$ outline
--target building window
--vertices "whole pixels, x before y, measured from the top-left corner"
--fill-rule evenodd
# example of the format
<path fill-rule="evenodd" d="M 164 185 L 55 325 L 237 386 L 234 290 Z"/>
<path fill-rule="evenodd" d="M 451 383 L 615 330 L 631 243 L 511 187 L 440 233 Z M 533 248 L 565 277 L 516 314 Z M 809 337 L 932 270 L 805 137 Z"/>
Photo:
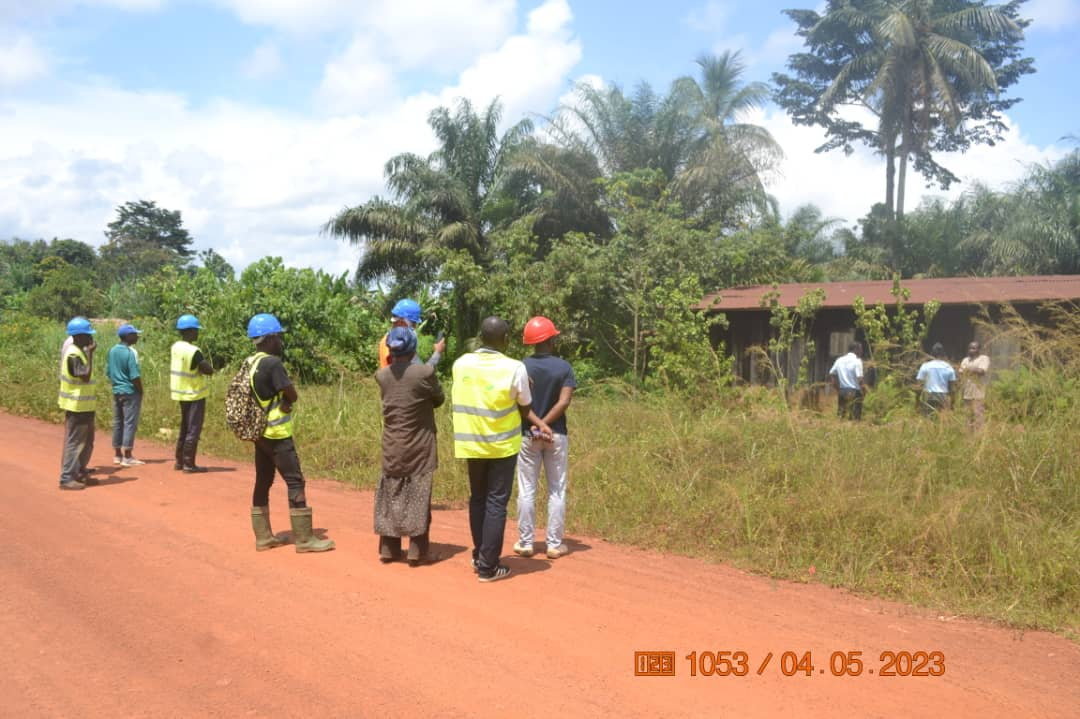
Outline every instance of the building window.
<path fill-rule="evenodd" d="M 855 334 L 854 330 L 842 332 L 836 331 L 830 333 L 829 338 L 829 357 L 837 357 L 848 353 L 848 347 L 855 339 Z"/>

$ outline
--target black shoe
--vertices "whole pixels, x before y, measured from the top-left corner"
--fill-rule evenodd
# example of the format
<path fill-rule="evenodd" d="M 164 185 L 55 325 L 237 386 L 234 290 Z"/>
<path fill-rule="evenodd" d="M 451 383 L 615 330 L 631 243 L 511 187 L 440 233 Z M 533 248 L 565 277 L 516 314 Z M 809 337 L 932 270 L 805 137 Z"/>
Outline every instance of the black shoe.
<path fill-rule="evenodd" d="M 183 465 L 179 462 L 175 462 L 173 469 L 179 471 L 183 469 Z"/>
<path fill-rule="evenodd" d="M 86 485 L 80 481 L 73 480 L 64 482 L 59 483 L 59 488 L 62 490 L 83 490 Z"/>
<path fill-rule="evenodd" d="M 492 582 L 507 578 L 511 573 L 511 568 L 500 564 L 491 575 L 484 575 L 482 574 L 478 575 L 478 581 L 483 582 Z"/>
<path fill-rule="evenodd" d="M 204 473 L 208 471 L 207 468 L 194 465 L 182 467 L 182 473 Z"/>

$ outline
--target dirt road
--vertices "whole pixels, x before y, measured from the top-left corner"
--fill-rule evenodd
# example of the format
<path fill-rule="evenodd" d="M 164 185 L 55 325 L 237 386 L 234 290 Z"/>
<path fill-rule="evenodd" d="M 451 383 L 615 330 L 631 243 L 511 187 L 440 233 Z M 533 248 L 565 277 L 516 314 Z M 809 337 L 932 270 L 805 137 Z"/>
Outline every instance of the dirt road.
<path fill-rule="evenodd" d="M 1080 647 L 1050 634 L 1018 632 L 972 621 L 941 619 L 930 613 L 821 587 L 770 581 L 720 566 L 578 538 L 564 560 L 508 559 L 517 574 L 503 583 L 479 584 L 470 570 L 466 513 L 436 510 L 432 534 L 441 562 L 418 568 L 378 563 L 371 529 L 372 495 L 323 481 L 308 484 L 317 526 L 326 528 L 339 549 L 323 555 L 298 555 L 290 547 L 255 553 L 248 516 L 253 471 L 246 465 L 207 459 L 218 471 L 195 477 L 174 472 L 167 447 L 142 443 L 138 453 L 157 462 L 104 475 L 103 485 L 75 493 L 56 490 L 62 428 L 0 414 L 0 430 L 6 449 L 0 459 L 0 503 L 7 548 L 0 557 L 0 717 L 149 717 L 641 716 L 1080 717 Z M 939 677 L 882 677 L 882 651 L 941 651 L 946 673 Z M 746 651 L 748 676 L 691 676 L 686 655 L 693 651 Z M 676 677 L 634 676 L 636 650 L 674 651 Z M 832 676 L 829 663 L 831 652 L 861 650 L 865 665 L 862 676 Z M 783 675 L 782 654 L 812 652 L 813 674 Z M 284 487 L 275 486 L 271 496 L 275 530 L 288 529 Z M 113 472 L 108 438 L 99 433 L 94 465 Z M 770 651 L 775 655 L 760 675 L 756 672 Z"/>

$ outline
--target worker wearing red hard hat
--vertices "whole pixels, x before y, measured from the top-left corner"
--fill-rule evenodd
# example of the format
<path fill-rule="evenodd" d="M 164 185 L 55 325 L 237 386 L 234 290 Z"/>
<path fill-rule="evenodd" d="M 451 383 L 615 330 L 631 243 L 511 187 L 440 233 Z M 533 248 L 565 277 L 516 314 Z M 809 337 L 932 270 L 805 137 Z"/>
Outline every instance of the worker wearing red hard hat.
<path fill-rule="evenodd" d="M 531 383 L 534 411 L 551 429 L 551 440 L 531 434 L 523 425 L 524 438 L 517 463 L 519 541 L 512 547 L 517 554 L 527 557 L 534 555 L 535 496 L 542 465 L 548 488 L 548 523 L 545 532 L 546 554 L 551 560 L 564 556 L 568 551 L 563 539 L 568 471 L 568 448 L 566 412 L 577 384 L 571 364 L 553 354 L 555 338 L 561 333 L 548 317 L 538 316 L 529 320 L 523 331 L 523 344 L 534 346 L 534 353 L 523 360 Z"/>

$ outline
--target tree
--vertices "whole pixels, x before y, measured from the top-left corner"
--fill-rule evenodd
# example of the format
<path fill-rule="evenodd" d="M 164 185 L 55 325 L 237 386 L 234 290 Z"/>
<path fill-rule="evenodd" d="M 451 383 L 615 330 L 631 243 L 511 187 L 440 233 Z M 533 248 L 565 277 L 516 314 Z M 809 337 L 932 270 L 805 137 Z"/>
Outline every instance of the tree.
<path fill-rule="evenodd" d="M 182 224 L 181 213 L 158 207 L 154 201 L 139 200 L 135 202 L 128 202 L 118 207 L 116 219 L 108 224 L 105 234 L 108 242 L 100 248 L 100 255 L 110 275 L 116 279 L 122 279 L 145 276 L 167 265 L 179 267 L 185 265 L 193 253 L 191 249 L 192 239 Z"/>
<path fill-rule="evenodd" d="M 100 311 L 103 303 L 101 294 L 88 279 L 84 268 L 79 268 L 69 264 L 56 255 L 47 257 L 39 263 L 36 270 L 41 279 L 41 283 L 29 291 L 26 296 L 25 310 L 34 315 L 57 320 L 65 320 L 77 315 L 94 316 Z"/>
<path fill-rule="evenodd" d="M 1019 18 L 1020 0 L 997 7 L 986 5 L 983 0 L 829 0 L 824 16 L 812 10 L 790 10 L 785 13 L 795 21 L 809 51 L 790 56 L 788 66 L 793 75 L 774 74 L 775 99 L 798 124 L 823 126 L 828 139 L 817 151 L 841 149 L 850 154 L 854 143 L 867 144 L 886 158 L 885 208 L 888 217 L 903 216 L 906 169 L 910 157 L 924 177 L 946 188 L 958 178 L 934 160 L 934 152 L 963 150 L 975 143 L 994 144 L 1004 132 L 1003 113 L 1020 99 L 1003 97 L 1004 91 L 1033 69 L 1033 59 L 1020 57 L 1024 29 L 1030 22 Z M 851 108 L 871 113 L 875 125 L 866 127 Z M 896 187 L 896 162 L 900 163 L 898 191 Z"/>
<path fill-rule="evenodd" d="M 769 99 L 769 87 L 763 83 L 740 84 L 745 67 L 738 52 L 728 51 L 716 56 L 702 55 L 697 60 L 701 75 L 700 80 L 686 75 L 675 81 L 672 92 L 683 112 L 693 121 L 695 128 L 687 162 L 676 179 L 675 189 L 685 207 L 698 208 L 711 220 L 730 223 L 734 219 L 727 214 L 750 205 L 761 210 L 767 205 L 764 178 L 782 156 L 782 150 L 765 128 L 743 121 L 746 113 L 761 106 Z"/>
<path fill-rule="evenodd" d="M 220 280 L 232 279 L 235 275 L 233 267 L 218 253 L 212 248 L 199 252 L 198 257 L 201 266 L 211 271 Z"/>
<path fill-rule="evenodd" d="M 482 269 L 491 265 L 490 231 L 512 220 L 512 211 L 497 188 L 512 154 L 521 147 L 533 129 L 530 121 L 520 121 L 500 136 L 498 129 L 502 109 L 497 99 L 479 114 L 467 100 L 460 100 L 453 115 L 445 106 L 435 109 L 428 118 L 439 144 L 438 149 L 426 158 L 410 153 L 397 155 L 387 162 L 385 171 L 393 202 L 376 197 L 359 206 L 344 209 L 323 228 L 332 235 L 363 247 L 364 253 L 357 270 L 357 279 L 362 282 L 391 277 L 409 292 L 440 277 L 438 272 L 459 252 Z M 476 333 L 480 321 L 475 309 L 464 304 L 464 283 L 471 281 L 463 276 L 448 278 L 454 283 L 457 320 L 456 331 L 459 343 Z"/>

